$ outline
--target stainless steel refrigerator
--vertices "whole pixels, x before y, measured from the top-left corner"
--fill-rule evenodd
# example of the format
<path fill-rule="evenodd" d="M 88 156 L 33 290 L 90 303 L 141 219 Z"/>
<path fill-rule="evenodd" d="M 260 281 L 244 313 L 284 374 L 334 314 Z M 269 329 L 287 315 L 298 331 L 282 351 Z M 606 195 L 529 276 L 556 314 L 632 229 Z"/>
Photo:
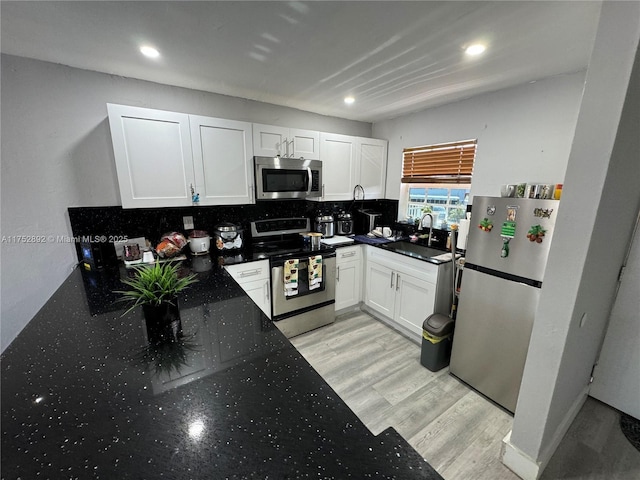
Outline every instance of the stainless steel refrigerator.
<path fill-rule="evenodd" d="M 531 333 L 559 204 L 558 200 L 490 197 L 474 197 L 471 220 L 454 334 L 450 367 L 451 373 L 510 412 L 515 410 Z"/>

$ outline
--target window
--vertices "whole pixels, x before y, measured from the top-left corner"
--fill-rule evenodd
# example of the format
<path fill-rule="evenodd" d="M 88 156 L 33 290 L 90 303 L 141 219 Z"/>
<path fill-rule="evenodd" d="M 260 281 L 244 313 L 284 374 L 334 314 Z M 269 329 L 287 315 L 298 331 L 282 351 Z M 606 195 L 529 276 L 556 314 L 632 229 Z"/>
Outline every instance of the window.
<path fill-rule="evenodd" d="M 465 216 L 470 190 L 477 140 L 466 141 L 409 148 L 403 150 L 403 172 L 400 205 L 400 220 L 418 221 L 426 212 L 434 214 L 434 227 L 449 229 L 451 224 L 456 223 Z"/>
<path fill-rule="evenodd" d="M 404 214 L 401 219 L 419 220 L 426 213 L 433 213 L 434 227 L 448 229 L 452 223 L 458 223 L 465 215 L 471 185 L 458 185 L 454 186 L 447 184 L 404 184 L 400 195 L 407 199 L 402 210 Z"/>

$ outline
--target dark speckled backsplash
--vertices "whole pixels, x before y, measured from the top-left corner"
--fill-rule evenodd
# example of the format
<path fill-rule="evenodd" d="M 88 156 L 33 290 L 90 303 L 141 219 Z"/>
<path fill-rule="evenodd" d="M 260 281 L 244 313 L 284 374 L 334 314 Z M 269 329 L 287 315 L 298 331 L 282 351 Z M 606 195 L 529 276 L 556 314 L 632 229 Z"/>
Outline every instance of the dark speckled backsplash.
<path fill-rule="evenodd" d="M 251 205 L 207 206 L 164 208 L 124 209 L 119 206 L 97 207 L 72 207 L 68 208 L 73 236 L 97 235 L 139 237 L 146 237 L 154 244 L 158 242 L 162 234 L 171 231 L 184 232 L 183 223 L 183 216 L 193 216 L 195 228 L 212 232 L 220 222 L 231 222 L 239 225 L 245 229 L 245 238 L 249 238 L 249 225 L 251 221 L 269 218 L 294 217 L 301 216 L 313 219 L 318 212 L 329 213 L 363 207 L 373 209 L 382 213 L 381 224 L 390 224 L 396 219 L 398 200 L 379 200 L 335 202 L 316 202 L 301 200 L 286 200 L 281 201 L 264 201 Z"/>

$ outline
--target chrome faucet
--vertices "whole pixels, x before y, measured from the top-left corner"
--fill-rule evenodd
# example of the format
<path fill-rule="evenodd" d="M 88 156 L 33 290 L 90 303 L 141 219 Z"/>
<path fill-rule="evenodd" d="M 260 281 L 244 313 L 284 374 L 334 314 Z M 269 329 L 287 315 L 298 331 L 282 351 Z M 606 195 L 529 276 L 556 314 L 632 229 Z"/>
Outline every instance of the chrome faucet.
<path fill-rule="evenodd" d="M 433 216 L 431 213 L 425 213 L 422 217 L 419 224 L 419 230 L 422 230 L 424 227 L 424 221 L 425 217 L 429 217 L 430 219 L 429 231 L 428 236 L 428 242 L 427 247 L 431 247 L 432 238 Z"/>

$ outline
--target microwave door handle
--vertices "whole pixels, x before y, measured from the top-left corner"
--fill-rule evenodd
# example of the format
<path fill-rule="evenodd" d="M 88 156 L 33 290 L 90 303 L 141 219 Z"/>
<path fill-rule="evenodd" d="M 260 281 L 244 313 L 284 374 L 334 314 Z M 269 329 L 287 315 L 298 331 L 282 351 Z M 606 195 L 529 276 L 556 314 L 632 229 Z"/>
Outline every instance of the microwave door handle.
<path fill-rule="evenodd" d="M 308 179 L 308 187 L 307 194 L 310 195 L 312 190 L 312 172 L 310 167 L 307 167 Z"/>

